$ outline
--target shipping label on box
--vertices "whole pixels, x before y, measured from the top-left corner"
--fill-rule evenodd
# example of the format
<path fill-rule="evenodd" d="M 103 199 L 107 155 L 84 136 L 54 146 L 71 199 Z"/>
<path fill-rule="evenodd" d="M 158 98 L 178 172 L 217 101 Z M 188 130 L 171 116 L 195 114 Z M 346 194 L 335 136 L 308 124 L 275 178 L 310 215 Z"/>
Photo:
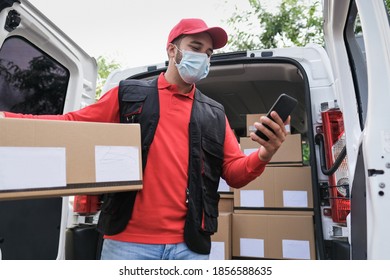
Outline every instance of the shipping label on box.
<path fill-rule="evenodd" d="M 0 195 L 0 199 L 13 199 L 99 193 L 122 191 L 137 190 L 142 188 L 142 173 L 140 128 L 139 124 L 115 124 L 25 119 L 0 119 L 0 126 Z"/>
<path fill-rule="evenodd" d="M 233 188 L 231 188 L 223 178 L 220 178 L 220 180 L 218 188 L 217 192 L 218 191 L 220 193 L 229 193 L 233 192 Z"/>
<path fill-rule="evenodd" d="M 66 185 L 66 149 L 61 147 L 0 147 L 0 189 L 6 191 L 21 190 L 27 188 L 35 188 L 38 186 L 42 188 L 55 187 L 61 187 Z"/>
<path fill-rule="evenodd" d="M 225 251 L 226 246 L 226 242 L 222 241 L 211 241 L 211 248 L 209 256 L 209 260 L 226 260 L 226 249 Z"/>

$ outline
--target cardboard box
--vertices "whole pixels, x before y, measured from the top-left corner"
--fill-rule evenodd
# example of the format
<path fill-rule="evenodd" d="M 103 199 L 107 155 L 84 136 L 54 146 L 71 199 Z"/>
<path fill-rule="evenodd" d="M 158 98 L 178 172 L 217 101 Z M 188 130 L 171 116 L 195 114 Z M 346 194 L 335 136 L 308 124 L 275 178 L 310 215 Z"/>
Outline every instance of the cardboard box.
<path fill-rule="evenodd" d="M 246 117 L 246 127 L 247 129 L 246 136 L 250 136 L 250 133 L 256 131 L 256 129 L 254 125 L 255 122 L 259 122 L 261 117 L 266 115 L 266 113 L 262 114 L 247 114 Z M 292 132 L 291 131 L 290 125 L 285 125 L 285 127 L 288 133 Z"/>
<path fill-rule="evenodd" d="M 253 209 L 270 208 L 313 208 L 313 196 L 311 174 L 311 166 L 295 167 L 275 167 L 267 166 L 262 174 L 244 187 L 239 189 L 234 189 L 234 208 L 244 209 L 245 208 Z"/>
<path fill-rule="evenodd" d="M 232 213 L 233 211 L 234 198 L 234 194 L 232 193 L 230 194 L 220 194 L 220 198 L 218 206 L 219 212 L 228 212 Z"/>
<path fill-rule="evenodd" d="M 231 260 L 232 232 L 232 213 L 220 212 L 218 219 L 218 231 L 213 235 L 211 237 L 212 244 L 211 245 L 210 260 Z"/>
<path fill-rule="evenodd" d="M 142 176 L 140 128 L 139 124 L 125 125 L 121 124 L 96 123 L 27 119 L 0 119 L 0 199 L 14 199 L 72 195 L 137 190 L 142 188 Z"/>
<path fill-rule="evenodd" d="M 274 155 L 268 165 L 303 165 L 302 150 L 302 143 L 300 134 L 290 134 L 292 135 L 287 135 L 286 139 L 283 143 L 279 149 Z M 248 137 L 240 137 L 240 145 L 241 149 L 245 154 L 249 154 L 258 150 L 260 146 L 257 142 L 253 141 Z"/>
<path fill-rule="evenodd" d="M 246 126 L 247 130 L 246 135 L 247 136 L 249 137 L 251 132 L 255 132 L 256 130 L 256 129 L 254 125 L 255 122 L 259 122 L 261 117 L 266 115 L 266 113 L 262 114 L 247 114 L 246 117 Z"/>
<path fill-rule="evenodd" d="M 272 215 L 250 214 L 243 214 L 233 213 L 232 239 L 233 245 L 232 259 L 236 258 L 273 259 L 303 259 L 311 260 L 315 259 L 314 225 L 312 216 L 304 215 L 282 215 L 278 213 Z"/>

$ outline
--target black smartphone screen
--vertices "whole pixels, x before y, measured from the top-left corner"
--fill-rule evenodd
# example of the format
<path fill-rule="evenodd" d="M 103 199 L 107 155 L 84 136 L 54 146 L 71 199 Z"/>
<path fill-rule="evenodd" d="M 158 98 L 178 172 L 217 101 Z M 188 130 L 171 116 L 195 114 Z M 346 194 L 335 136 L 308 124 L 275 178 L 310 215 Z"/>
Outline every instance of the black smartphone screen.
<path fill-rule="evenodd" d="M 270 115 L 272 111 L 276 111 L 282 120 L 284 122 L 285 122 L 297 104 L 298 103 L 296 99 L 288 95 L 283 93 L 278 98 L 271 108 L 267 114 L 268 115 L 266 116 L 272 120 L 274 119 Z M 255 134 L 268 142 L 269 138 L 259 130 L 256 130 Z M 264 124 L 265 127 L 273 132 L 273 131 L 269 126 L 265 125 Z"/>

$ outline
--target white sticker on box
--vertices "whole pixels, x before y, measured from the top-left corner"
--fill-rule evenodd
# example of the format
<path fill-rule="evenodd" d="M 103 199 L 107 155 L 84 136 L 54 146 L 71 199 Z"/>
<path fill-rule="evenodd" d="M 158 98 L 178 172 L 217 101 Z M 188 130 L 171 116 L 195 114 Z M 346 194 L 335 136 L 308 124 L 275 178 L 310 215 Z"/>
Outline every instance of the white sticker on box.
<path fill-rule="evenodd" d="M 0 190 L 13 190 L 32 189 L 45 188 L 66 187 L 66 149 L 62 147 L 0 147 Z"/>
<path fill-rule="evenodd" d="M 140 167 L 139 158 L 139 151 L 138 147 L 132 146 L 95 146 L 95 158 L 96 178 L 96 182 L 106 182 L 127 181 L 140 180 L 140 175 L 139 171 Z"/>
<path fill-rule="evenodd" d="M 310 242 L 306 240 L 282 240 L 282 244 L 283 258 L 294 259 L 310 259 Z"/>
<path fill-rule="evenodd" d="M 230 191 L 230 187 L 227 183 L 223 178 L 220 178 L 220 180 L 218 188 L 218 192 L 228 192 Z"/>
<path fill-rule="evenodd" d="M 245 238 L 240 238 L 240 256 L 253 257 L 263 258 L 264 256 L 264 241 L 263 239 Z"/>
<path fill-rule="evenodd" d="M 264 207 L 264 191 L 262 190 L 240 190 L 240 206 L 243 207 Z"/>
<path fill-rule="evenodd" d="M 213 241 L 211 243 L 211 249 L 209 257 L 210 260 L 224 260 L 225 258 L 225 242 L 221 242 Z"/>
<path fill-rule="evenodd" d="M 308 198 L 307 191 L 293 191 L 289 190 L 291 191 L 283 191 L 283 203 L 284 207 L 308 207 Z"/>
<path fill-rule="evenodd" d="M 255 126 L 253 125 L 249 125 L 248 127 L 248 131 L 251 132 L 255 132 L 257 130 Z"/>
<path fill-rule="evenodd" d="M 245 155 L 249 155 L 253 153 L 253 152 L 257 152 L 258 150 L 258 148 L 247 148 L 249 149 L 244 149 L 243 151 Z"/>

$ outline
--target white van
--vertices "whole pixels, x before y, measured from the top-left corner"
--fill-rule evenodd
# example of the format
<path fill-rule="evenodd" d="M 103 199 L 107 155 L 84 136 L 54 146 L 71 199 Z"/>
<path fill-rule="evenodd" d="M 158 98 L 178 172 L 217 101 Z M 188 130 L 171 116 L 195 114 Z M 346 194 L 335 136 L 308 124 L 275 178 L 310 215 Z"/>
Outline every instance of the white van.
<path fill-rule="evenodd" d="M 389 18 L 383 0 L 323 0 L 325 48 L 314 44 L 301 48 L 271 49 L 220 54 L 212 56 L 210 74 L 197 85 L 203 93 L 223 104 L 231 126 L 240 140 L 247 134 L 246 115 L 266 113 L 281 93 L 286 93 L 296 98 L 299 103 L 291 115 L 291 134 L 300 136 L 305 153 L 299 164 L 310 169 L 310 191 L 305 193 L 311 204 L 296 207 L 292 210 L 312 213 L 315 259 L 390 259 L 390 224 L 386 218 L 390 213 L 390 197 L 386 190 L 390 185 L 390 125 L 387 107 L 390 102 L 390 41 Z M 0 34 L 2 45 L 0 52 L 0 111 L 10 111 L 39 114 L 63 113 L 78 109 L 93 102 L 96 76 L 96 63 L 27 1 L 9 1 L 0 1 L 0 20 L 4 28 Z M 34 259 L 93 258 L 99 245 L 93 218 L 90 223 L 74 224 L 68 197 L 59 198 L 18 201 L 0 201 L 0 247 L 3 259 Z M 29 96 L 21 97 L 21 88 L 15 88 L 11 83 L 13 71 L 11 65 L 17 65 L 21 70 L 35 72 L 34 63 L 37 56 L 42 60 L 56 67 L 56 72 L 48 69 L 37 77 L 56 73 L 58 85 L 49 84 L 44 90 L 32 82 Z M 116 71 L 111 74 L 103 91 L 117 85 L 120 80 L 128 78 L 151 79 L 166 69 L 163 64 L 141 68 Z M 290 207 L 258 207 L 253 211 L 290 211 Z M 52 103 L 53 86 L 62 88 L 54 99 L 61 101 Z M 361 25 L 362 32 L 356 33 L 356 24 Z M 22 54 L 16 54 L 14 50 L 23 50 Z"/>

